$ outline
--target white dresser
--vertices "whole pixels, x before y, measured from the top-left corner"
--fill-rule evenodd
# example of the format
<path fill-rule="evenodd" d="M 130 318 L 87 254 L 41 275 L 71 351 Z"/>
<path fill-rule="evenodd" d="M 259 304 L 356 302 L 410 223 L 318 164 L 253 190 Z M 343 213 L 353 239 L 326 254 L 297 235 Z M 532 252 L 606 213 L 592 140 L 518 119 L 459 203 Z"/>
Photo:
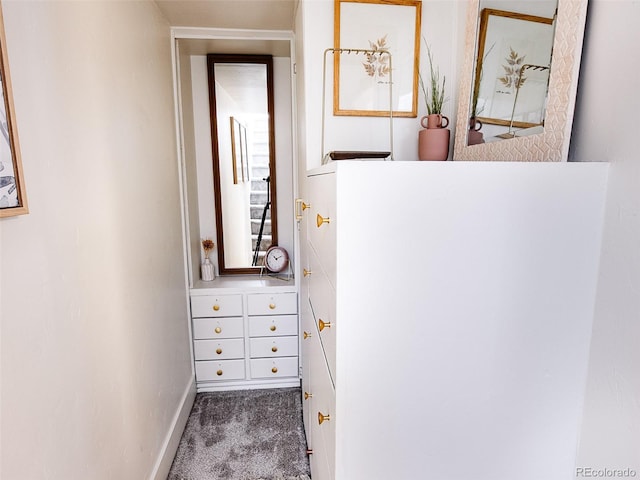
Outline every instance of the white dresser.
<path fill-rule="evenodd" d="M 439 162 L 376 162 L 340 161 L 309 172 L 305 189 L 301 259 L 305 274 L 301 286 L 301 311 L 304 414 L 313 480 L 398 480 L 454 478 L 464 480 L 566 480 L 573 477 L 581 408 L 586 376 L 606 184 L 606 165 Z"/>
<path fill-rule="evenodd" d="M 193 342 L 197 391 L 204 391 L 246 388 L 260 388 L 298 386 L 300 382 L 298 320 L 298 296 L 293 282 L 289 285 L 281 280 L 267 277 L 218 277 L 212 282 L 199 282 L 190 290 Z"/>

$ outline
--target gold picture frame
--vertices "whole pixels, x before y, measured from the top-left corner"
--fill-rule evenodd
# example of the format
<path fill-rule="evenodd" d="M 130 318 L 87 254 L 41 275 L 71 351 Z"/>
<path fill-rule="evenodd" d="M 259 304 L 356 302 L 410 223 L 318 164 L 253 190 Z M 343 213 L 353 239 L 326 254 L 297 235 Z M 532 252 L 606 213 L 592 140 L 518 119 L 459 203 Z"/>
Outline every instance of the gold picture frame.
<path fill-rule="evenodd" d="M 231 116 L 230 119 L 231 144 L 233 180 L 234 184 L 244 183 L 249 181 L 249 172 L 247 146 L 247 139 L 246 126 L 241 123 L 236 117 Z"/>
<path fill-rule="evenodd" d="M 334 72 L 333 113 L 338 116 L 379 116 L 388 117 L 390 112 L 388 74 L 388 55 L 371 53 L 362 54 L 339 52 L 345 49 L 385 50 L 391 54 L 393 67 L 393 117 L 417 117 L 418 91 L 418 73 L 419 69 L 422 4 L 421 0 L 334 0 Z M 377 25 L 386 25 L 381 30 Z"/>
<path fill-rule="evenodd" d="M 9 68 L 1 4 L 0 2 L 0 79 L 2 99 L 0 105 L 0 218 L 28 214 L 28 210 L 17 130 L 15 118 L 12 89 Z"/>
<path fill-rule="evenodd" d="M 535 80 L 536 73 L 540 78 L 538 89 L 530 96 L 539 98 L 539 108 L 543 109 L 547 94 L 554 28 L 553 23 L 554 19 L 550 18 L 495 9 L 485 8 L 481 12 L 473 96 L 475 103 L 482 97 L 479 93 L 490 89 L 494 98 L 501 95 L 508 99 L 504 111 L 488 115 L 472 112 L 473 116 L 484 124 L 489 124 L 527 128 L 543 124 L 544 116 L 530 120 L 513 120 L 513 98 L 520 87 L 531 76 Z M 524 93 L 529 87 L 528 83 L 526 88 L 520 91 L 520 104 L 525 100 Z M 500 47 L 505 48 L 508 44 L 510 52 L 500 51 Z M 506 42 L 505 37 L 509 37 L 511 43 Z M 491 54 L 492 64 L 488 61 Z M 478 105 L 473 105 L 474 109 L 478 109 Z M 485 69 L 485 62 L 490 67 Z M 523 71 L 529 66 L 529 71 Z"/>

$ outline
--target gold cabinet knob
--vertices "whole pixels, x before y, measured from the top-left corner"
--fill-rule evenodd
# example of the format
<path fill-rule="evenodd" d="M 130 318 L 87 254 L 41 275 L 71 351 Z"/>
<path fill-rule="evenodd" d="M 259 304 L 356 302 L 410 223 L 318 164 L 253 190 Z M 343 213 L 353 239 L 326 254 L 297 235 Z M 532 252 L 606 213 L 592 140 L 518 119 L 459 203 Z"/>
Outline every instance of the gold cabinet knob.
<path fill-rule="evenodd" d="M 330 415 L 324 415 L 320 412 L 318 412 L 318 423 L 321 424 L 325 421 L 330 421 Z"/>
<path fill-rule="evenodd" d="M 331 322 L 325 322 L 321 319 L 319 319 L 318 323 L 319 327 L 319 331 L 323 331 L 326 328 L 330 328 L 331 326 Z"/>
<path fill-rule="evenodd" d="M 323 217 L 319 214 L 317 214 L 316 222 L 317 224 L 318 229 L 319 228 L 325 223 L 330 223 L 330 218 L 328 217 Z"/>
<path fill-rule="evenodd" d="M 305 268 L 303 270 L 303 276 L 306 277 L 312 274 L 312 271 Z"/>
<path fill-rule="evenodd" d="M 268 328 L 273 332 L 276 331 L 277 328 L 276 325 L 272 325 Z"/>
<path fill-rule="evenodd" d="M 218 311 L 220 310 L 220 306 L 218 304 L 214 304 L 216 305 L 212 305 L 214 306 L 212 307 L 214 311 Z"/>
<path fill-rule="evenodd" d="M 313 397 L 313 395 L 305 391 L 304 394 L 304 399 L 307 400 L 308 400 L 308 399 Z"/>
<path fill-rule="evenodd" d="M 217 327 L 214 329 L 215 333 L 220 334 L 222 330 L 220 327 Z"/>
<path fill-rule="evenodd" d="M 271 351 L 275 353 L 275 352 L 279 351 L 278 350 L 277 346 L 274 345 L 271 349 Z"/>
<path fill-rule="evenodd" d="M 269 305 L 269 309 L 274 310 L 276 307 L 277 306 L 273 303 L 270 303 Z"/>
<path fill-rule="evenodd" d="M 220 369 L 221 370 L 217 370 L 216 374 L 219 376 L 222 376 L 223 375 L 223 371 Z"/>
<path fill-rule="evenodd" d="M 217 348 L 216 350 L 216 354 L 220 355 L 222 353 L 222 349 L 221 348 Z"/>
<path fill-rule="evenodd" d="M 305 340 L 309 338 L 310 336 L 311 338 L 311 334 L 305 331 L 303 333 L 303 337 Z"/>
<path fill-rule="evenodd" d="M 273 366 L 271 370 L 274 374 L 278 372 L 278 371 L 277 367 Z"/>
<path fill-rule="evenodd" d="M 302 211 L 306 211 L 305 210 L 310 208 L 312 206 L 309 204 L 305 204 L 307 203 L 302 202 L 301 207 L 302 207 Z"/>

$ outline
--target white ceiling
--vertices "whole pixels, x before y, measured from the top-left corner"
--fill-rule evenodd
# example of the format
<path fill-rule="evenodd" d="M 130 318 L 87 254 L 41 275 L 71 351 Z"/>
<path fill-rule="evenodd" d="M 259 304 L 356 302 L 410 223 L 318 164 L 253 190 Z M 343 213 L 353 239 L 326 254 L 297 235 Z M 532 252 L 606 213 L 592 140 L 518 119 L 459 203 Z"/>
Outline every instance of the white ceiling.
<path fill-rule="evenodd" d="M 269 30 L 292 30 L 293 26 L 296 6 L 299 0 L 154 0 L 169 22 L 171 26 L 248 29 Z"/>

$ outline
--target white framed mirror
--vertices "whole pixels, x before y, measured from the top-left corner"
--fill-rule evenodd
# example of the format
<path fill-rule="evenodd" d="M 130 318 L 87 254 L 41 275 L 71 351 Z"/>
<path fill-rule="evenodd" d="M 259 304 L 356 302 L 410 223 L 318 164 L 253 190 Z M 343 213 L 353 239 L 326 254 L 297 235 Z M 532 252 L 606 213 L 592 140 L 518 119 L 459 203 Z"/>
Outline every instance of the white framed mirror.
<path fill-rule="evenodd" d="M 479 89 L 480 80 L 493 73 L 482 70 L 482 61 L 487 59 L 487 53 L 495 53 L 508 66 L 509 61 L 503 53 L 510 43 L 523 43 L 521 38 L 514 38 L 513 31 L 523 31 L 518 25 L 512 26 L 507 40 L 490 40 L 487 45 L 489 21 L 493 13 L 494 25 L 501 25 L 495 20 L 517 22 L 530 15 L 531 8 L 542 2 L 511 0 L 469 0 L 468 9 L 464 59 L 461 76 L 453 160 L 544 161 L 567 161 L 581 56 L 588 0 L 557 0 L 557 12 L 554 19 L 547 14 L 539 17 L 551 19 L 552 50 L 550 63 L 546 64 L 544 54 L 541 61 L 530 61 L 519 51 L 514 59 L 520 66 L 531 65 L 535 66 L 521 68 L 519 74 L 532 76 L 530 85 L 537 84 L 542 93 L 537 95 L 536 101 L 541 112 L 536 120 L 528 122 L 518 118 L 518 96 L 522 100 L 525 90 L 518 78 L 505 96 L 505 89 L 494 89 L 498 94 L 509 98 L 510 104 L 501 120 L 492 122 L 480 140 L 475 132 L 478 127 L 477 121 L 479 104 L 478 97 L 484 93 Z M 496 78 L 495 85 L 505 85 Z M 542 43 L 533 41 L 534 45 L 538 46 Z M 545 96 L 543 88 L 548 83 Z M 498 74 L 504 76 L 504 66 L 503 71 Z"/>

